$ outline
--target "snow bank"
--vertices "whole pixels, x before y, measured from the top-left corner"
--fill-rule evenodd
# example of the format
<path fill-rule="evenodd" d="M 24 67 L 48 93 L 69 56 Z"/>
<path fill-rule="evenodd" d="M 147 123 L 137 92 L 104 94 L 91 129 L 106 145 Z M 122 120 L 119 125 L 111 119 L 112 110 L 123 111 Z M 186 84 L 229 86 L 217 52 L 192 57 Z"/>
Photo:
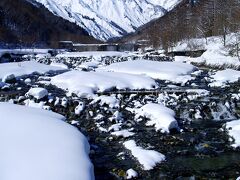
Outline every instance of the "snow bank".
<path fill-rule="evenodd" d="M 177 62 L 161 62 L 153 61 L 141 60 L 138 60 L 134 61 L 129 61 L 111 64 L 111 65 L 104 67 L 98 68 L 97 71 L 105 71 L 118 72 L 136 74 L 141 75 L 145 75 L 151 77 L 155 79 L 167 80 L 175 82 L 182 82 L 183 78 L 182 77 L 190 74 L 197 69 L 197 68 L 190 64 L 181 63 Z"/>
<path fill-rule="evenodd" d="M 156 151 L 152 150 L 146 150 L 139 146 L 137 146 L 135 141 L 133 140 L 129 140 L 124 143 L 125 148 L 131 151 L 132 155 L 136 158 L 143 167 L 144 170 L 150 170 L 154 168 L 157 164 L 165 160 L 165 156 L 162 154 Z"/>
<path fill-rule="evenodd" d="M 174 117 L 175 115 L 174 111 L 168 108 L 161 104 L 158 104 L 151 103 L 144 105 L 142 108 L 138 109 L 136 109 L 136 117 L 138 117 L 142 116 L 150 119 L 147 123 L 146 125 L 148 126 L 152 126 L 154 125 L 157 131 L 160 130 L 164 133 L 169 133 L 169 130 L 175 128 L 179 129 L 178 128 L 178 124 Z"/>
<path fill-rule="evenodd" d="M 234 144 L 231 146 L 235 147 L 239 147 L 240 145 L 240 120 L 235 120 L 237 121 L 233 121 L 226 123 L 226 128 L 227 128 L 229 132 L 229 136 L 233 137 L 234 139 Z"/>
<path fill-rule="evenodd" d="M 73 57 L 71 58 L 82 57 L 97 57 L 95 58 L 101 57 L 105 57 L 109 56 L 111 57 L 115 56 L 124 57 L 129 56 L 129 54 L 124 52 L 112 51 L 89 51 L 85 52 L 67 52 L 60 54 L 59 54 L 55 57 L 60 58 L 69 58 Z"/>
<path fill-rule="evenodd" d="M 228 34 L 226 38 L 226 46 L 223 45 L 223 41 L 222 37 L 218 36 L 216 36 L 210 37 L 206 39 L 202 38 L 198 39 L 192 39 L 189 41 L 182 41 L 177 44 L 173 49 L 173 51 L 192 51 L 201 50 L 205 50 L 207 51 L 203 53 L 201 57 L 196 58 L 182 57 L 175 57 L 175 61 L 184 62 L 190 62 L 204 64 L 208 66 L 215 66 L 219 67 L 220 66 L 232 68 L 239 68 L 240 64 L 239 59 L 235 56 L 231 56 L 229 55 L 229 51 L 231 51 L 232 45 L 236 43 L 236 39 L 237 35 L 233 33 L 232 34 Z"/>
<path fill-rule="evenodd" d="M 240 65 L 240 63 L 237 57 L 232 57 L 226 54 L 228 53 L 221 50 L 207 50 L 201 57 L 197 58 L 189 58 L 189 61 L 196 63 L 203 63 L 208 66 L 224 66 L 228 67 L 232 66 L 239 67 Z"/>
<path fill-rule="evenodd" d="M 233 83 L 238 81 L 240 77 L 240 71 L 238 71 L 230 69 L 226 69 L 226 70 L 219 71 L 215 73 L 215 74 L 210 77 L 213 78 L 213 82 L 209 84 L 209 85 L 213 87 L 213 86 L 217 87 L 224 86 L 228 83 Z"/>
<path fill-rule="evenodd" d="M 8 63 L 0 64 L 0 79 L 2 79 L 7 75 L 13 74 L 14 75 L 17 77 L 18 77 L 35 73 L 43 74 L 48 72 L 57 71 L 62 71 L 66 70 L 66 69 L 59 67 L 51 66 L 35 62 L 31 61 L 23 61 L 25 62 L 13 63 Z"/>
<path fill-rule="evenodd" d="M 58 87 L 63 89 L 68 90 L 69 93 L 73 93 L 79 96 L 85 96 L 92 95 L 96 92 L 102 92 L 110 90 L 115 88 L 120 90 L 125 89 L 152 89 L 157 86 L 154 80 L 150 78 L 142 76 L 122 73 L 106 72 L 87 72 L 75 71 L 71 71 L 59 75 L 52 78 L 51 81 L 52 84 L 58 86 Z"/>
<path fill-rule="evenodd" d="M 81 179 L 88 180 L 94 179 L 93 168 L 88 156 L 89 150 L 89 145 L 85 137 L 75 128 L 62 121 L 66 118 L 58 114 L 52 112 L 5 103 L 0 103 L 0 112 L 1 116 L 0 121 L 0 140 L 1 144 L 0 153 L 0 179 L 3 180 L 77 180 Z"/>

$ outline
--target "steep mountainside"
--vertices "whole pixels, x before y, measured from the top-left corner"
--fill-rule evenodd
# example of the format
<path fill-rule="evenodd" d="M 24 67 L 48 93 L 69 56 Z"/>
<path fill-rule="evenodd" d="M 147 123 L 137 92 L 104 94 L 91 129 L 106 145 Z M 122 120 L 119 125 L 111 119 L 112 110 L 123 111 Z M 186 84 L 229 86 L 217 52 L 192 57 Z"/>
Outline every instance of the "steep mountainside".
<path fill-rule="evenodd" d="M 60 16 L 69 21 L 77 24 L 84 29 L 90 34 L 96 38 L 103 40 L 121 36 L 134 31 L 139 27 L 143 25 L 152 20 L 162 16 L 167 12 L 177 5 L 182 0 L 31 0 L 32 2 L 36 1 L 43 4 L 47 8 L 56 15 Z"/>
<path fill-rule="evenodd" d="M 60 17 L 56 16 L 43 6 L 37 2 L 33 3 L 28 0 L 16 0 L 12 1 L 6 0 L 0 0 L 0 43 L 6 45 L 6 43 L 31 45 L 32 46 L 37 46 L 41 45 L 46 46 L 56 46 L 59 40 L 73 40 L 79 42 L 98 42 L 94 38 L 90 37 L 88 33 L 82 28 Z"/>

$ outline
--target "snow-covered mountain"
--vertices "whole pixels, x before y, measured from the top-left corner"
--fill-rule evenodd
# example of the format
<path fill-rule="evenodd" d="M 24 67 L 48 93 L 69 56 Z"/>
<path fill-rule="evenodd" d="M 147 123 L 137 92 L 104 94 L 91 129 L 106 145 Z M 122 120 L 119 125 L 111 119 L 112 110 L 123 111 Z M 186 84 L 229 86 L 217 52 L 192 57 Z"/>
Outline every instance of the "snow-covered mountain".
<path fill-rule="evenodd" d="M 119 37 L 127 33 L 133 32 L 139 27 L 154 19 L 159 17 L 163 15 L 168 11 L 178 4 L 182 0 L 30 0 L 32 1 L 36 1 L 43 4 L 46 7 L 54 14 L 70 21 L 82 27 L 91 35 L 98 39 L 105 40 L 115 37 Z"/>

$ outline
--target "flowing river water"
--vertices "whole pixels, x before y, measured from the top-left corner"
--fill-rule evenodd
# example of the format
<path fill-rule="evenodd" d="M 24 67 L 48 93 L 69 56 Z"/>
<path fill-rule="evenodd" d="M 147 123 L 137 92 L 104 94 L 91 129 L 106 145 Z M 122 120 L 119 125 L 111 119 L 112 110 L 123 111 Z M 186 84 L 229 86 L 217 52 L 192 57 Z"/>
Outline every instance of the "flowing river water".
<path fill-rule="evenodd" d="M 126 170 L 133 168 L 139 173 L 138 179 L 236 179 L 240 174 L 240 150 L 232 148 L 227 131 L 224 126 L 226 122 L 239 119 L 240 113 L 240 101 L 233 96 L 239 93 L 239 83 L 235 83 L 225 88 L 210 88 L 204 78 L 208 76 L 208 70 L 203 68 L 203 72 L 196 79 L 184 86 L 167 82 L 159 81 L 160 88 L 154 92 L 145 93 L 140 91 L 135 93 L 131 92 L 117 93 L 113 92 L 109 93 L 119 99 L 121 104 L 120 108 L 111 108 L 107 105 L 101 105 L 98 103 L 90 103 L 91 101 L 87 99 L 80 99 L 76 97 L 66 97 L 65 92 L 53 86 L 40 84 L 40 86 L 45 87 L 51 94 L 53 101 L 45 100 L 52 110 L 61 114 L 67 117 L 69 123 L 73 124 L 87 136 L 91 145 L 91 151 L 90 156 L 94 165 L 95 171 L 95 176 L 97 180 L 112 179 L 122 179 L 126 178 Z M 152 127 L 145 126 L 146 120 L 144 117 L 139 123 L 134 120 L 135 115 L 127 109 L 134 108 L 135 104 L 145 104 L 146 102 L 163 103 L 176 112 L 176 118 L 179 124 L 180 130 L 173 130 L 168 134 L 163 134 L 157 131 Z M 130 152 L 124 148 L 123 143 L 128 139 L 133 139 L 142 147 L 155 150 L 162 153 L 166 156 L 166 161 L 159 164 L 152 170 L 148 171 L 144 171 L 136 159 L 132 157 Z M 20 81 L 3 90 L 0 91 L 0 101 L 11 101 L 22 105 L 26 98 L 24 95 L 31 86 L 38 85 L 39 75 L 33 75 L 29 77 L 33 81 L 28 85 Z M 101 131 L 98 126 L 99 122 L 107 129 L 112 125 L 118 123 L 120 120 L 122 124 L 122 128 L 132 128 L 135 135 L 129 138 L 117 137 L 111 136 L 109 132 Z M 85 105 L 84 111 L 79 115 L 74 114 L 74 110 L 79 101 L 83 102 Z M 61 99 L 66 98 L 67 102 L 65 106 L 61 105 L 53 105 L 57 97 Z M 118 118 L 110 120 L 117 111 L 121 116 Z M 95 118 L 100 114 L 103 116 L 99 119 Z"/>

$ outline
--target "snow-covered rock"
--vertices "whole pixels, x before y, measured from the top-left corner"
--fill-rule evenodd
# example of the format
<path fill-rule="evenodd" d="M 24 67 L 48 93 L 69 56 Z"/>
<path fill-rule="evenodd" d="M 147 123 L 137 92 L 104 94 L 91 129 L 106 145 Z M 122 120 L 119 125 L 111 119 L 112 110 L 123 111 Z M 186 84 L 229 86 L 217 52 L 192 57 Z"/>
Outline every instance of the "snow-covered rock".
<path fill-rule="evenodd" d="M 2 78 L 2 82 L 8 83 L 12 83 L 16 82 L 16 78 L 14 74 L 7 74 Z"/>
<path fill-rule="evenodd" d="M 118 108 L 120 103 L 120 102 L 117 98 L 112 96 L 108 96 L 102 95 L 103 96 L 96 97 L 91 103 L 101 102 L 100 103 L 100 105 L 107 105 L 111 108 Z"/>
<path fill-rule="evenodd" d="M 70 94 L 73 93 L 79 96 L 90 96 L 94 94 L 96 92 L 102 92 L 110 90 L 115 88 L 120 90 L 125 89 L 152 89 L 157 86 L 155 81 L 153 79 L 146 77 L 138 75 L 134 75 L 122 73 L 106 72 L 87 72 L 75 71 L 71 71 L 56 76 L 51 79 L 51 83 L 54 85 L 58 86 L 60 88 L 67 90 Z"/>
<path fill-rule="evenodd" d="M 0 81 L 0 88 L 4 87 L 6 84 L 6 83 Z"/>
<path fill-rule="evenodd" d="M 61 71 L 67 70 L 60 67 L 51 66 L 39 63 L 32 61 L 23 61 L 25 62 L 8 63 L 0 64 L 0 79 L 2 79 L 8 75 L 10 74 L 15 76 L 16 77 L 24 76 L 25 75 L 29 75 L 35 73 L 43 74 L 48 72 Z"/>
<path fill-rule="evenodd" d="M 126 138 L 134 135 L 136 133 L 134 133 L 129 130 L 119 130 L 121 131 L 116 131 L 111 133 L 111 135 L 119 137 L 123 137 Z"/>
<path fill-rule="evenodd" d="M 29 84 L 33 81 L 29 78 L 27 78 L 23 81 L 27 84 Z"/>
<path fill-rule="evenodd" d="M 44 88 L 31 88 L 27 93 L 28 96 L 32 96 L 37 99 L 38 99 L 38 100 L 43 98 L 47 96 L 48 96 L 48 91 Z"/>
<path fill-rule="evenodd" d="M 89 34 L 99 39 L 104 40 L 115 37 L 118 37 L 124 34 L 129 33 L 135 31 L 139 27 L 156 18 L 160 17 L 177 5 L 181 1 L 179 0 L 117 0 L 53 0 L 34 0 L 43 4 L 47 8 L 56 15 L 61 17 L 71 22 L 75 23 L 86 30 Z"/>
<path fill-rule="evenodd" d="M 162 62 L 143 60 L 137 60 L 133 61 L 129 61 L 117 63 L 114 63 L 108 66 L 99 68 L 98 67 L 97 71 L 105 71 L 118 72 L 136 74 L 145 75 L 151 77 L 155 79 L 167 80 L 175 82 L 183 82 L 187 77 L 187 79 L 192 78 L 188 76 L 192 73 L 192 72 L 196 70 L 197 68 L 190 64 L 181 63 L 177 62 Z"/>
<path fill-rule="evenodd" d="M 128 169 L 126 173 L 127 175 L 127 179 L 130 179 L 138 177 L 138 173 L 134 170 L 133 169 L 129 169 L 129 171 Z"/>
<path fill-rule="evenodd" d="M 85 103 L 83 102 L 79 102 L 78 106 L 75 108 L 75 113 L 76 115 L 80 115 L 80 113 L 84 110 L 85 106 Z"/>
<path fill-rule="evenodd" d="M 229 132 L 229 136 L 230 136 L 234 139 L 234 143 L 231 145 L 234 147 L 240 147 L 240 120 L 237 120 L 233 121 L 226 123 L 226 128 L 227 128 Z"/>
<path fill-rule="evenodd" d="M 240 71 L 230 69 L 226 69 L 226 70 L 219 71 L 217 72 L 213 75 L 211 77 L 213 80 L 213 82 L 209 84 L 209 85 L 213 87 L 214 86 L 218 87 L 220 86 L 224 86 L 228 83 L 232 83 L 237 82 L 240 78 Z"/>
<path fill-rule="evenodd" d="M 42 101 L 38 103 L 37 103 L 33 100 L 28 99 L 24 101 L 25 106 L 32 107 L 33 108 L 44 109 L 45 104 L 46 103 Z"/>
<path fill-rule="evenodd" d="M 160 163 L 165 160 L 165 156 L 162 154 L 156 151 L 152 150 L 148 150 L 144 149 L 141 147 L 136 145 L 136 142 L 134 140 L 131 140 L 124 142 L 124 145 L 126 149 L 130 150 L 132 155 L 136 158 L 143 167 L 144 170 L 150 170 L 154 168 L 158 163 Z"/>
<path fill-rule="evenodd" d="M 94 179 L 93 168 L 88 155 L 90 150 L 89 145 L 84 135 L 80 133 L 77 129 L 64 122 L 65 118 L 59 114 L 39 109 L 22 106 L 6 103 L 0 103 L 0 112 L 1 116 L 0 121 L 0 140 L 1 144 L 0 153 L 0 179 L 3 180 L 74 180 L 79 179 L 90 180 Z"/>
<path fill-rule="evenodd" d="M 161 104 L 159 104 L 149 103 L 140 108 L 135 110 L 136 114 L 136 117 L 138 117 L 142 116 L 151 119 L 145 124 L 148 126 L 155 126 L 155 127 L 157 131 L 159 130 L 164 133 L 168 133 L 170 129 L 174 129 L 174 128 L 178 129 L 178 124 L 175 118 L 174 119 L 175 113 L 175 112 Z"/>

